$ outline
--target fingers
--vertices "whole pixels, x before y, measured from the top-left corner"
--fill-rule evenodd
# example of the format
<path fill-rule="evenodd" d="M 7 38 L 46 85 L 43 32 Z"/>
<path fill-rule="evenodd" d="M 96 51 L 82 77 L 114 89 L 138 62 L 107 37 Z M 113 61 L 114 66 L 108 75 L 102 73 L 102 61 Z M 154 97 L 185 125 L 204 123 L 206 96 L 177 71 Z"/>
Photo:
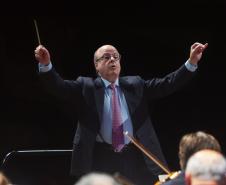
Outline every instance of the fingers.
<path fill-rule="evenodd" d="M 45 57 L 45 55 L 48 55 L 48 51 L 44 46 L 40 45 L 35 49 L 34 54 L 35 52 L 35 57 L 39 59 L 42 57 Z"/>
<path fill-rule="evenodd" d="M 201 44 L 197 42 L 195 43 L 191 46 L 191 49 L 195 49 L 193 48 L 197 47 L 197 45 Z"/>
<path fill-rule="evenodd" d="M 206 43 L 205 45 L 201 44 L 197 46 L 197 52 L 200 53 L 202 52 L 207 48 L 208 44 Z"/>
<path fill-rule="evenodd" d="M 205 50 L 208 46 L 208 43 L 205 43 L 204 48 Z"/>
<path fill-rule="evenodd" d="M 192 50 L 196 50 L 198 48 L 202 50 L 206 49 L 208 45 L 208 43 L 205 43 L 204 45 L 200 43 L 196 42 L 197 43 L 194 43 L 191 47 Z"/>
<path fill-rule="evenodd" d="M 37 47 L 36 48 L 34 52 L 36 53 L 34 54 L 40 54 L 46 50 L 44 46 L 40 45 Z"/>
<path fill-rule="evenodd" d="M 200 49 L 200 51 L 203 51 L 207 48 L 208 44 L 208 43 L 203 44 L 205 45 L 201 44 L 198 46 Z"/>
<path fill-rule="evenodd" d="M 192 45 L 191 48 L 192 52 L 197 53 L 201 53 L 208 47 L 208 43 L 205 43 L 204 45 L 200 43 L 196 43 Z"/>
<path fill-rule="evenodd" d="M 34 50 L 35 57 L 38 61 L 39 63 L 44 64 L 49 64 L 50 62 L 50 56 L 48 51 L 44 46 L 40 45 Z"/>

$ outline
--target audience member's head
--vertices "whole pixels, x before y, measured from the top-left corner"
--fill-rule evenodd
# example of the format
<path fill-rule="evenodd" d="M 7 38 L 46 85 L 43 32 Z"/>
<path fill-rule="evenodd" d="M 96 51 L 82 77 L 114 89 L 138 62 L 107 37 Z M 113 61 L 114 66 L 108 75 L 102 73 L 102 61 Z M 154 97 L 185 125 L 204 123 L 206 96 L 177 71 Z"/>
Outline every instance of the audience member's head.
<path fill-rule="evenodd" d="M 197 131 L 199 132 L 190 133 L 183 136 L 180 141 L 179 148 L 179 157 L 181 169 L 184 170 L 186 167 L 187 162 L 191 155 L 192 155 L 198 151 L 205 149 L 215 150 L 216 151 L 221 152 L 221 148 L 219 143 L 215 137 L 207 133 L 201 131 Z"/>
<path fill-rule="evenodd" d="M 10 185 L 11 184 L 7 177 L 1 172 L 0 173 L 0 185 Z"/>
<path fill-rule="evenodd" d="M 226 161 L 223 155 L 219 152 L 212 150 L 202 150 L 197 152 L 189 158 L 185 171 L 185 175 L 186 183 L 189 185 L 225 185 L 226 183 Z"/>
<path fill-rule="evenodd" d="M 88 174 L 87 174 L 81 177 L 75 184 L 76 185 L 119 185 L 119 184 L 111 175 L 104 173 L 90 173 Z"/>

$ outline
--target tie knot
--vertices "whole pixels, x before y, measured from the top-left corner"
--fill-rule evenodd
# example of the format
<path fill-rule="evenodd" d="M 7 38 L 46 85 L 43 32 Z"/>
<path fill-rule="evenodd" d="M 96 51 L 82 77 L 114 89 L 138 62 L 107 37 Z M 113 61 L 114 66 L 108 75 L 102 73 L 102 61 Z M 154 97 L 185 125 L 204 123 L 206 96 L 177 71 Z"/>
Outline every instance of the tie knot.
<path fill-rule="evenodd" d="M 115 84 L 113 83 L 111 83 L 110 86 L 111 89 L 115 89 Z"/>

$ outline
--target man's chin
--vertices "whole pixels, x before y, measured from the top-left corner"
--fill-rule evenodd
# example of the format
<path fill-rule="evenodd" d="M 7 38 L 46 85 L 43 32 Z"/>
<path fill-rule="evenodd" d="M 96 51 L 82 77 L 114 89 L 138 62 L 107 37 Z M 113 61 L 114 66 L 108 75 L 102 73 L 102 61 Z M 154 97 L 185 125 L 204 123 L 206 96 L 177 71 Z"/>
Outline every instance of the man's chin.
<path fill-rule="evenodd" d="M 117 73 L 112 73 L 108 75 L 106 79 L 111 82 L 115 82 L 119 76 L 119 74 Z"/>

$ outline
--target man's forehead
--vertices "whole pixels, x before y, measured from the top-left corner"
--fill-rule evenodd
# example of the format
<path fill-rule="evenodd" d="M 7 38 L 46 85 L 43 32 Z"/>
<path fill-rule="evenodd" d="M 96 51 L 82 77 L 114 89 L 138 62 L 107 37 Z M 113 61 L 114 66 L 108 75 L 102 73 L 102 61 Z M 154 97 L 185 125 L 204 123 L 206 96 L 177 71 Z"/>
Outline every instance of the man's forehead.
<path fill-rule="evenodd" d="M 116 48 L 113 46 L 109 45 L 105 45 L 101 47 L 97 50 L 97 53 L 101 53 L 110 52 L 118 52 Z"/>

